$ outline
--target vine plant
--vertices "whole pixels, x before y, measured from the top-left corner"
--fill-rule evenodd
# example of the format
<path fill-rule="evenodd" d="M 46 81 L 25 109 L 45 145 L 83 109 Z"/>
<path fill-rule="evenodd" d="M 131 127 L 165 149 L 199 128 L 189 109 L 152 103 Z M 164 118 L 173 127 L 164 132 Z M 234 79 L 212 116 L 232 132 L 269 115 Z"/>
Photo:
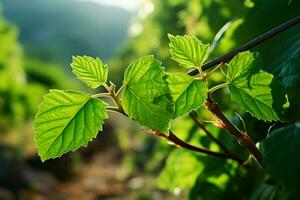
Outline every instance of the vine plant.
<path fill-rule="evenodd" d="M 169 33 L 170 45 L 170 53 L 173 59 L 186 69 L 195 68 L 187 74 L 181 73 L 167 73 L 161 63 L 151 55 L 143 57 L 132 62 L 125 70 L 123 84 L 117 91 L 115 84 L 107 81 L 109 69 L 100 59 L 87 56 L 74 56 L 71 65 L 74 74 L 91 88 L 96 89 L 101 86 L 106 89 L 106 93 L 88 94 L 83 92 L 71 90 L 51 90 L 44 98 L 37 113 L 34 125 L 36 146 L 42 161 L 52 158 L 59 157 L 68 152 L 77 150 L 80 146 L 85 146 L 101 131 L 104 120 L 108 118 L 107 112 L 117 112 L 137 121 L 141 125 L 148 128 L 147 132 L 166 139 L 176 145 L 176 146 L 218 157 L 234 160 L 243 165 L 244 161 L 234 154 L 216 138 L 212 135 L 198 119 L 197 109 L 208 109 L 218 120 L 217 126 L 225 129 L 236 138 L 239 143 L 250 153 L 260 166 L 264 167 L 262 155 L 246 131 L 238 129 L 225 115 L 212 97 L 212 92 L 225 87 L 229 88 L 231 99 L 238 104 L 244 110 L 260 120 L 271 121 L 283 120 L 283 106 L 286 100 L 284 91 L 278 80 L 271 74 L 262 70 L 262 61 L 258 53 L 246 51 L 258 43 L 287 28 L 281 26 L 281 30 L 274 29 L 272 33 L 267 32 L 260 40 L 253 40 L 249 44 L 232 52 L 221 59 L 216 59 L 211 62 L 204 64 L 209 56 L 209 45 L 201 42 L 194 36 L 174 36 Z M 220 148 L 223 152 L 217 152 L 194 146 L 178 138 L 170 126 L 171 120 L 188 114 L 198 127 L 202 129 Z M 224 83 L 208 88 L 210 75 L 221 68 L 226 70 Z M 108 96 L 114 104 L 110 105 L 101 99 Z M 217 64 L 219 65 L 208 73 L 203 71 Z"/>

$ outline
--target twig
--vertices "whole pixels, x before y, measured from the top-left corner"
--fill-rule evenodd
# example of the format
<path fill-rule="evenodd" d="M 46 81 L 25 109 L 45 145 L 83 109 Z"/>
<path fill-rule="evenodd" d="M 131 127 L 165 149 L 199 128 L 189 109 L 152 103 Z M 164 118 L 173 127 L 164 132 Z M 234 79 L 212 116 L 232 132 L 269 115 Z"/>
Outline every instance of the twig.
<path fill-rule="evenodd" d="M 257 148 L 252 140 L 249 136 L 247 132 L 243 132 L 239 130 L 236 126 L 231 123 L 230 121 L 224 114 L 219 107 L 217 103 L 213 101 L 209 93 L 208 98 L 206 104 L 206 108 L 212 112 L 223 124 L 224 128 L 226 129 L 237 139 L 241 146 L 245 147 L 253 156 L 257 162 L 261 165 L 262 168 L 264 168 L 263 159 L 263 157 L 261 153 Z"/>
<path fill-rule="evenodd" d="M 234 56 L 240 52 L 248 50 L 256 46 L 266 40 L 273 37 L 283 31 L 299 23 L 300 23 L 300 15 L 284 23 L 261 35 L 245 44 L 222 56 L 212 60 L 200 67 L 204 71 L 216 65 L 221 63 L 225 63 L 232 59 Z M 254 157 L 261 166 L 264 167 L 263 162 L 263 158 L 260 152 L 256 147 L 254 143 L 247 133 L 248 132 L 242 132 L 235 127 L 227 118 L 223 113 L 215 102 L 209 97 L 206 103 L 207 108 L 213 113 L 224 123 L 224 127 L 232 134 L 236 137 L 240 144 L 246 148 Z M 200 148 L 192 145 L 181 140 L 175 135 L 170 131 L 170 135 L 166 135 L 160 132 L 152 130 L 151 133 L 152 134 L 162 137 L 175 144 L 178 146 L 195 151 L 222 158 L 229 158 L 234 160 L 241 164 L 243 164 L 242 160 L 233 155 L 215 152 L 205 149 Z M 116 94 L 115 90 L 115 86 L 108 87 L 107 85 L 104 85 L 109 92 L 118 107 L 118 110 L 112 109 L 112 111 L 116 111 L 126 115 L 123 110 L 122 106 L 118 98 L 121 88 Z M 193 76 L 199 73 L 199 69 L 194 69 L 190 71 L 189 70 L 188 74 Z M 219 67 L 215 68 L 218 69 Z"/>
<path fill-rule="evenodd" d="M 204 76 L 204 79 L 208 78 L 209 76 L 219 69 L 225 64 L 223 62 L 221 63 L 207 74 L 207 75 Z"/>
<path fill-rule="evenodd" d="M 185 149 L 191 150 L 197 152 L 203 153 L 208 155 L 217 157 L 225 159 L 231 159 L 236 161 L 240 164 L 244 166 L 243 163 L 243 161 L 235 156 L 230 154 L 222 153 L 211 151 L 210 150 L 198 147 L 197 147 L 186 142 L 177 137 L 172 131 L 169 131 L 169 135 L 167 135 L 159 131 L 153 130 L 148 130 L 147 133 L 164 138 L 170 142 L 174 143 L 177 147 L 181 147 Z"/>
<path fill-rule="evenodd" d="M 258 45 L 268 39 L 271 38 L 287 29 L 300 23 L 300 16 L 298 16 L 284 23 L 257 37 L 243 45 L 224 55 L 220 57 L 214 59 L 210 61 L 203 65 L 202 66 L 202 71 L 204 71 L 220 63 L 225 63 L 229 61 L 236 55 L 241 52 L 248 50 Z M 188 74 L 193 76 L 198 74 L 199 73 L 198 69 L 194 69 L 190 71 L 189 70 Z"/>
<path fill-rule="evenodd" d="M 234 113 L 238 116 L 242 123 L 244 130 L 246 130 L 246 126 L 244 121 L 240 114 L 239 114 L 236 112 Z"/>
<path fill-rule="evenodd" d="M 124 111 L 121 103 L 119 97 L 119 93 L 116 93 L 115 88 L 115 84 L 111 83 L 111 85 L 109 86 L 105 84 L 104 85 L 104 86 L 109 93 L 108 93 L 109 95 L 112 99 L 116 106 L 117 106 L 118 110 L 113 110 L 116 111 L 117 111 L 122 114 L 126 116 L 127 116 Z"/>
<path fill-rule="evenodd" d="M 250 41 L 245 44 L 222 56 L 214 59 L 201 66 L 202 72 L 216 65 L 221 63 L 220 67 L 225 63 L 229 61 L 236 55 L 241 52 L 248 50 L 258 45 L 268 39 L 271 38 L 285 30 L 300 23 L 300 16 L 298 16 L 274 28 L 267 32 L 266 32 Z M 206 103 L 206 107 L 222 122 L 224 127 L 232 134 L 236 137 L 240 144 L 246 148 L 253 156 L 260 165 L 264 168 L 263 157 L 260 151 L 256 147 L 252 140 L 249 136 L 247 132 L 243 132 L 237 129 L 227 118 L 224 114 L 219 107 L 216 102 L 214 102 L 209 93 L 209 96 Z M 193 69 L 186 74 L 193 76 L 199 73 L 199 69 Z M 216 88 L 214 89 L 219 89 L 219 86 Z M 218 66 L 216 69 L 220 68 Z"/>
<path fill-rule="evenodd" d="M 196 125 L 205 132 L 208 137 L 212 140 L 225 152 L 229 154 L 232 154 L 233 156 L 232 152 L 229 151 L 226 146 L 225 146 L 216 138 L 206 129 L 204 125 L 199 122 L 196 118 L 193 113 L 189 113 L 189 115 Z"/>

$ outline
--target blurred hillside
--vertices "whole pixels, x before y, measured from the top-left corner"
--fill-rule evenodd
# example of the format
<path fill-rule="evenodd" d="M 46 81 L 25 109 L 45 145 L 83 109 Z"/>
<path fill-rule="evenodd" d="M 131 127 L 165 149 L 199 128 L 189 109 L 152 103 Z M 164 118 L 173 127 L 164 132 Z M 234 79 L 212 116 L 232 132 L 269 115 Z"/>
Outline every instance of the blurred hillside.
<path fill-rule="evenodd" d="M 64 64 L 68 64 L 72 55 L 77 54 L 85 54 L 93 56 L 99 56 L 105 60 L 114 54 L 118 46 L 126 37 L 128 27 L 131 16 L 130 12 L 119 8 L 103 6 L 99 4 L 90 2 L 84 2 L 72 0 L 45 0 L 41 1 L 37 0 L 2 0 L 4 15 L 7 19 L 17 25 L 20 31 L 20 40 L 24 47 L 28 55 L 36 57 L 45 61 L 60 62 Z"/>
<path fill-rule="evenodd" d="M 34 59 L 26 54 L 22 45 L 18 39 L 19 31 L 17 27 L 2 17 L 2 13 L 0 12 L 0 44 L 1 49 L 0 54 L 0 133 L 1 137 L 0 146 L 3 145 L 16 146 L 29 144 L 31 146 L 33 134 L 31 123 L 37 110 L 37 107 L 47 90 L 54 87 L 62 88 L 66 87 L 71 88 L 76 88 L 80 87 L 60 70 L 57 65 L 40 60 Z M 27 142 L 26 139 L 28 135 L 29 140 Z M 25 153 L 24 148 L 21 154 Z"/>

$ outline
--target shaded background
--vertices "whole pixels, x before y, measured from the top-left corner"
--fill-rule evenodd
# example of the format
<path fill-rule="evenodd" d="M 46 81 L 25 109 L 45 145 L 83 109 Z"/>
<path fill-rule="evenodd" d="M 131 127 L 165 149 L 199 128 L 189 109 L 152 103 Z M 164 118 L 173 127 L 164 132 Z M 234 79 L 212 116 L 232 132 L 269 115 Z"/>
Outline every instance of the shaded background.
<path fill-rule="evenodd" d="M 74 77 L 71 72 L 69 65 L 72 55 L 84 55 L 97 56 L 109 63 L 110 79 L 120 86 L 124 69 L 134 59 L 149 54 L 153 54 L 160 59 L 169 71 L 183 71 L 169 57 L 167 33 L 178 34 L 193 34 L 205 43 L 213 43 L 215 47 L 211 54 L 211 58 L 221 55 L 277 25 L 300 14 L 300 2 L 295 0 L 193 0 L 189 1 L 181 0 L 121 0 L 100 1 L 52 0 L 2 0 L 1 4 L 0 33 L 0 199 L 192 199 L 283 199 L 287 188 L 269 174 L 263 173 L 257 168 L 246 170 L 239 168 L 232 162 L 178 150 L 168 144 L 144 133 L 136 123 L 116 114 L 111 114 L 102 132 L 88 147 L 62 157 L 41 163 L 34 148 L 32 124 L 37 107 L 45 93 L 51 88 L 89 90 Z M 291 119 L 299 119 L 300 109 L 299 98 L 294 89 L 299 86 L 300 71 L 299 67 L 300 47 L 300 27 L 296 26 L 254 49 L 261 53 L 264 59 L 265 70 L 276 75 L 284 74 L 281 70 L 285 60 L 292 56 L 294 65 L 290 72 L 295 74 L 294 80 L 286 86 L 290 90 L 289 97 L 292 110 Z M 233 113 L 238 111 L 247 122 L 247 128 L 256 142 L 264 138 L 270 124 L 263 123 L 242 112 L 238 107 L 230 102 L 226 90 L 216 94 L 221 97 L 220 104 L 227 109 L 227 113 L 238 125 L 241 120 Z M 217 149 L 187 117 L 173 122 L 174 131 L 184 138 L 199 146 Z M 208 123 L 206 126 L 227 145 L 246 159 L 247 155 L 232 138 Z M 217 73 L 212 77 L 213 83 L 221 82 L 223 76 Z M 211 115 L 201 111 L 203 120 L 211 120 Z M 284 83 L 284 76 L 280 76 Z"/>

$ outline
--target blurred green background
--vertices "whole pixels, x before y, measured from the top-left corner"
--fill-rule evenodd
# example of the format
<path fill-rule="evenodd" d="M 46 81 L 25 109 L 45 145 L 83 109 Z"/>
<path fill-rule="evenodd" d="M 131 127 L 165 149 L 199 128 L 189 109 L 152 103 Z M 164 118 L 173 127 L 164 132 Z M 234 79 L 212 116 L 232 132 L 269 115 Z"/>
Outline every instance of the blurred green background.
<path fill-rule="evenodd" d="M 167 33 L 195 35 L 205 43 L 214 43 L 210 59 L 221 55 L 274 27 L 300 14 L 300 2 L 296 0 L 180 0 L 98 0 L 93 1 L 59 0 L 1 0 L 0 21 L 0 199 L 193 199 L 249 199 L 253 200 L 294 199 L 289 189 L 269 173 L 263 173 L 260 168 L 242 169 L 232 162 L 177 149 L 163 141 L 145 134 L 136 123 L 116 114 L 112 114 L 106 124 L 103 131 L 88 147 L 54 160 L 41 163 L 34 148 L 32 124 L 38 105 L 49 88 L 89 90 L 72 75 L 69 65 L 72 55 L 84 55 L 97 56 L 109 63 L 111 80 L 120 85 L 125 67 L 136 58 L 153 53 L 170 72 L 183 70 L 170 58 Z M 254 49 L 260 52 L 264 60 L 265 70 L 279 76 L 285 84 L 284 73 L 281 69 L 286 60 L 293 59 L 298 68 L 293 68 L 296 77 L 286 85 L 291 109 L 290 120 L 299 120 L 300 107 L 299 95 L 294 94 L 300 83 L 299 59 L 300 55 L 300 29 L 299 24 Z M 217 92 L 219 102 L 236 124 L 242 124 L 235 112 L 240 113 L 246 122 L 247 129 L 256 142 L 264 138 L 271 124 L 259 121 L 246 114 L 230 101 L 226 91 Z M 199 146 L 219 150 L 192 122 L 188 117 L 173 122 L 173 130 L 181 137 Z M 232 137 L 206 122 L 207 128 L 224 143 L 247 160 L 247 154 L 235 141 Z M 222 82 L 222 74 L 215 73 L 212 78 L 214 83 Z M 201 110 L 201 120 L 211 120 L 211 114 Z"/>

